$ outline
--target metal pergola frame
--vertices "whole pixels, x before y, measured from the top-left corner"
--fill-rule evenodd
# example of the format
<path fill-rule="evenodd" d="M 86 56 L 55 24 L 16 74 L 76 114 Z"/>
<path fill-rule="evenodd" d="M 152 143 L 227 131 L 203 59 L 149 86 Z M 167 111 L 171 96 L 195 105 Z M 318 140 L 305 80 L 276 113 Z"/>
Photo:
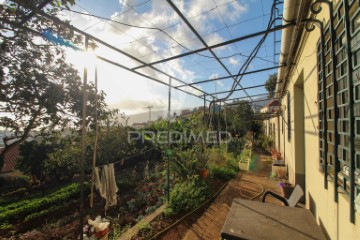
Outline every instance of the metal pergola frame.
<path fill-rule="evenodd" d="M 209 93 L 196 86 L 201 84 L 219 80 L 232 79 L 235 81 L 237 77 L 276 69 L 287 66 L 283 64 L 277 66 L 254 70 L 252 71 L 246 71 L 245 73 L 233 75 L 228 69 L 218 56 L 214 53 L 213 49 L 225 46 L 269 33 L 278 31 L 286 28 L 295 26 L 296 22 L 289 22 L 283 25 L 275 26 L 269 29 L 239 37 L 213 45 L 208 46 L 205 41 L 171 0 L 167 0 L 168 3 L 174 10 L 189 28 L 197 37 L 204 47 L 191 51 L 150 63 L 147 63 L 136 57 L 76 27 L 72 25 L 46 13 L 41 9 L 54 0 L 44 0 L 44 2 L 40 4 L 35 8 L 31 8 L 31 13 L 26 16 L 20 23 L 12 22 L 2 18 L 0 20 L 8 23 L 16 25 L 39 35 L 43 34 L 25 26 L 24 25 L 25 23 L 38 14 L 49 19 L 58 24 L 60 24 L 77 33 L 86 37 L 91 40 L 111 49 L 141 64 L 140 66 L 130 68 L 119 63 L 101 56 L 96 56 L 98 59 L 146 78 L 167 86 L 182 92 L 201 99 L 205 99 L 206 102 L 211 102 L 218 98 L 217 95 L 227 93 L 238 91 L 243 91 L 247 96 L 250 104 L 253 100 L 246 90 L 257 87 L 265 86 L 265 84 L 256 86 L 244 87 L 239 82 L 236 89 L 229 91 L 222 91 Z M 168 62 L 172 60 L 199 53 L 204 51 L 209 51 L 213 57 L 222 67 L 226 71 L 228 75 L 211 79 L 207 79 L 189 83 L 182 80 L 177 77 L 165 72 L 153 65 Z M 159 79 L 142 73 L 136 70 L 147 67 L 167 77 L 181 84 L 180 85 L 172 84 L 172 85 Z M 22 4 L 17 0 L 10 0 L 20 5 Z M 201 93 L 199 95 L 192 92 L 191 90 Z M 192 90 L 183 89 L 188 87 Z M 220 101 L 225 103 L 225 99 Z M 206 98 L 210 95 L 211 99 Z M 22 7 L 28 8 L 26 5 Z"/>

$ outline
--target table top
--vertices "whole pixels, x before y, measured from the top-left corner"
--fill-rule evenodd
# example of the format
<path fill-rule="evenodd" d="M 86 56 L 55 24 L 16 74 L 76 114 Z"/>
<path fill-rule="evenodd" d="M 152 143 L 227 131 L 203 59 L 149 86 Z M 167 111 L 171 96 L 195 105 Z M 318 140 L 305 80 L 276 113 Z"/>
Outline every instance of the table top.
<path fill-rule="evenodd" d="M 262 239 L 290 240 L 319 239 L 325 239 L 324 235 L 317 224 L 314 217 L 308 209 L 292 207 L 281 206 L 270 203 L 266 203 L 235 198 L 232 203 L 230 210 L 221 232 L 221 237 L 228 240 L 239 239 Z"/>

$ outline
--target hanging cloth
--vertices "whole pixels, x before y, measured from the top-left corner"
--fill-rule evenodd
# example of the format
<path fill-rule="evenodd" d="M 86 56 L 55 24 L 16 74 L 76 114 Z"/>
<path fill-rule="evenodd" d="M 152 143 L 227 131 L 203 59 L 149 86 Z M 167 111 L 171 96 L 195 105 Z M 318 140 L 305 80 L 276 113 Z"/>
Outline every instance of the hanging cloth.
<path fill-rule="evenodd" d="M 105 199 L 106 199 L 106 184 L 102 183 L 104 182 L 100 180 L 99 172 L 99 168 L 97 167 L 95 167 L 94 172 L 95 182 L 95 186 L 96 190 L 98 190 L 101 197 Z M 102 180 L 105 179 L 104 168 L 103 169 L 101 177 Z"/>
<path fill-rule="evenodd" d="M 107 170 L 108 171 L 106 177 L 107 183 L 106 200 L 106 204 L 105 208 L 112 206 L 117 204 L 117 198 L 116 193 L 118 190 L 118 188 L 116 184 L 115 177 L 114 164 L 109 164 Z"/>
<path fill-rule="evenodd" d="M 118 190 L 116 183 L 115 178 L 114 164 L 110 164 L 108 165 L 104 165 L 101 172 L 101 179 L 99 176 L 99 169 L 97 166 L 95 169 L 95 186 L 98 191 L 99 191 L 100 196 L 106 200 L 105 209 L 109 207 L 117 204 L 117 198 L 116 193 Z"/>

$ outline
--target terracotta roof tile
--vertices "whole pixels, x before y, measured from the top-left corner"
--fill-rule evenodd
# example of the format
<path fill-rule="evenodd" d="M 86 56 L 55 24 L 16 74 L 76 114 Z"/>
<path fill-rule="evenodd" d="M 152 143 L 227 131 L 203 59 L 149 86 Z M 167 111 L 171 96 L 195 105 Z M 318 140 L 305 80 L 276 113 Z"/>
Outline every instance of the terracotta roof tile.
<path fill-rule="evenodd" d="M 17 145 L 11 149 L 10 150 L 6 155 L 5 157 L 4 164 L 1 170 L 2 173 L 11 171 L 15 168 L 16 162 L 19 156 L 19 146 Z M 4 148 L 2 148 L 1 150 L 0 148 L 0 153 L 2 152 Z"/>

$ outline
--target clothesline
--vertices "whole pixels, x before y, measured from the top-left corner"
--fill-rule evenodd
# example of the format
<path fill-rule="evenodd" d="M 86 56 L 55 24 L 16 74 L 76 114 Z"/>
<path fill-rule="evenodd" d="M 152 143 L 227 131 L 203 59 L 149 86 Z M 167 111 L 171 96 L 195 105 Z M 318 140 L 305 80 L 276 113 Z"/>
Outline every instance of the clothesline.
<path fill-rule="evenodd" d="M 138 154 L 130 156 L 123 158 L 122 159 L 118 161 L 113 163 L 105 164 L 98 166 L 96 167 L 102 167 L 106 165 L 113 164 L 124 163 L 125 160 L 137 157 L 142 155 L 150 151 L 156 149 L 154 148 L 156 147 L 152 148 Z"/>

